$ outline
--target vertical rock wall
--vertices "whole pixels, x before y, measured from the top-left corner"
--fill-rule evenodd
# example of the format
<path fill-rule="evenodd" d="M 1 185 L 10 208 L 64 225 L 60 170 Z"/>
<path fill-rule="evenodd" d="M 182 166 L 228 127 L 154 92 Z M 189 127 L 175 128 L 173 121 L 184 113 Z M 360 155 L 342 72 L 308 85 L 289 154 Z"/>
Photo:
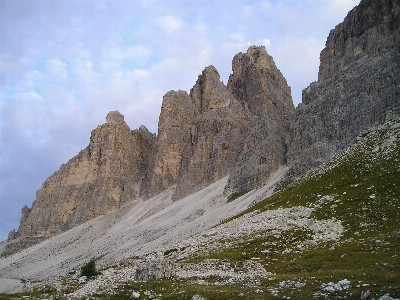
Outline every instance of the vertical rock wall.
<path fill-rule="evenodd" d="M 258 47 L 253 46 L 248 49 L 247 54 L 239 53 L 233 58 L 232 67 L 233 72 L 229 79 L 228 87 L 234 96 L 241 104 L 247 113 L 251 115 L 254 120 L 251 133 L 244 139 L 245 147 L 236 164 L 235 170 L 230 176 L 229 187 L 233 191 L 245 191 L 259 186 L 265 182 L 273 172 L 286 163 L 286 153 L 290 138 L 290 128 L 295 112 L 291 95 L 291 90 L 272 58 L 265 50 L 264 46 Z"/>
<path fill-rule="evenodd" d="M 155 148 L 147 179 L 142 193 L 147 197 L 151 197 L 157 194 L 178 182 L 182 166 L 184 152 L 191 142 L 190 137 L 191 126 L 194 116 L 194 107 L 186 91 L 171 91 L 164 95 L 159 120 L 157 142 Z"/>
<path fill-rule="evenodd" d="M 239 102 L 235 99 L 227 88 L 220 80 L 219 72 L 212 66 L 208 66 L 198 78 L 196 83 L 190 92 L 190 98 L 194 107 L 194 117 L 191 122 L 190 127 L 190 142 L 184 152 L 181 171 L 177 187 L 174 198 L 178 199 L 197 191 L 227 175 L 229 171 L 233 168 L 240 154 L 244 148 L 244 139 L 250 133 L 251 127 L 251 116 L 245 112 Z"/>
<path fill-rule="evenodd" d="M 35 201 L 30 209 L 24 207 L 20 224 L 16 237 L 19 238 L 43 236 L 51 236 L 62 232 L 100 215 L 106 214 L 125 205 L 139 197 L 140 186 L 149 165 L 150 156 L 156 137 L 149 133 L 145 127 L 131 131 L 124 121 L 123 116 L 118 112 L 110 112 L 107 116 L 107 123 L 98 127 L 92 131 L 89 146 L 72 159 L 46 180 L 37 192 Z"/>
<path fill-rule="evenodd" d="M 384 113 L 400 105 L 400 1 L 386 0 L 363 0 L 359 5 L 349 12 L 344 21 L 331 31 L 320 57 L 319 81 L 313 83 L 303 91 L 303 101 L 296 109 L 296 119 L 292 127 L 293 138 L 288 155 L 288 163 L 293 165 L 292 172 L 296 174 L 303 173 L 321 163 L 328 160 L 336 153 L 352 143 L 359 133 L 370 126 L 377 124 Z"/>

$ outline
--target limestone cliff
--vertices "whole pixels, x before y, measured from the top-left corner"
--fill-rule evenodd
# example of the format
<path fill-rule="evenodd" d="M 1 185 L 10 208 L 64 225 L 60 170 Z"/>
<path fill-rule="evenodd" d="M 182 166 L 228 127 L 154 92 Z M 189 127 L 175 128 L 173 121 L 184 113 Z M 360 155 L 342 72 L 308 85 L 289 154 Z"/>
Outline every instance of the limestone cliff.
<path fill-rule="evenodd" d="M 212 66 L 208 66 L 201 74 L 189 94 L 183 91 L 170 91 L 164 97 L 159 122 L 159 132 L 154 157 L 154 162 L 144 194 L 148 197 L 152 196 L 173 185 L 177 184 L 174 199 L 178 199 L 197 191 L 227 175 L 235 164 L 244 147 L 243 139 L 251 132 L 251 116 L 247 114 L 239 103 L 232 95 L 221 81 L 218 71 Z"/>
<path fill-rule="evenodd" d="M 142 194 L 147 198 L 156 195 L 165 189 L 177 183 L 180 175 L 183 157 L 183 153 L 190 143 L 190 133 L 191 125 L 194 115 L 194 108 L 187 92 L 183 91 L 171 91 L 164 95 L 161 111 L 159 119 L 157 140 L 147 180 L 144 183 Z"/>
<path fill-rule="evenodd" d="M 232 63 L 232 74 L 229 79 L 228 88 L 248 113 L 252 115 L 255 121 L 252 125 L 252 132 L 244 139 L 245 148 L 237 161 L 235 171 L 231 173 L 229 188 L 233 191 L 245 191 L 259 186 L 269 179 L 270 174 L 286 163 L 286 153 L 290 138 L 290 128 L 295 112 L 291 95 L 291 90 L 282 74 L 276 66 L 272 57 L 266 52 L 264 47 L 253 47 L 248 48 L 247 54 L 240 53 L 235 56 Z"/>
<path fill-rule="evenodd" d="M 251 115 L 247 113 L 227 88 L 220 80 L 220 76 L 215 67 L 211 66 L 206 68 L 198 78 L 196 83 L 190 92 L 190 96 L 194 109 L 194 117 L 190 124 L 190 142 L 184 152 L 183 155 L 182 167 L 175 195 L 175 199 L 179 199 L 200 189 L 220 179 L 228 174 L 236 164 L 239 156 L 245 148 L 244 139 L 251 132 L 252 122 Z"/>
<path fill-rule="evenodd" d="M 168 92 L 164 97 L 159 123 L 159 129 L 154 164 L 144 194 L 149 197 L 158 193 L 164 189 L 176 184 L 175 200 L 197 191 L 231 173 L 231 181 L 228 193 L 251 189 L 265 182 L 270 174 L 284 164 L 286 148 L 289 141 L 290 125 L 294 110 L 290 89 L 281 73 L 263 47 L 252 46 L 245 54 L 240 53 L 233 59 L 232 68 L 233 72 L 227 87 L 222 83 L 218 71 L 212 66 L 205 68 L 188 95 L 185 91 Z"/>
<path fill-rule="evenodd" d="M 91 134 L 89 146 L 73 158 L 45 181 L 36 195 L 36 199 L 33 203 L 32 208 L 24 207 L 22 211 L 22 218 L 18 231 L 10 236 L 9 240 L 17 239 L 12 247 L 24 247 L 24 238 L 35 239 L 52 236 L 60 233 L 91 219 L 111 212 L 138 198 L 142 181 L 148 168 L 151 153 L 154 146 L 155 138 L 145 127 L 131 131 L 125 122 L 123 117 L 118 111 L 108 113 L 106 124 L 97 127 Z"/>
<path fill-rule="evenodd" d="M 327 160 L 339 151 L 353 142 L 360 132 L 369 127 L 378 123 L 380 118 L 389 110 L 400 105 L 400 2 L 388 0 L 362 0 L 359 5 L 349 12 L 344 21 L 331 31 L 320 57 L 321 62 L 318 81 L 313 83 L 303 91 L 303 100 L 296 110 L 296 119 L 292 127 L 293 138 L 288 155 L 288 163 L 293 165 L 292 172 L 296 174 L 305 172 L 318 164 Z"/>

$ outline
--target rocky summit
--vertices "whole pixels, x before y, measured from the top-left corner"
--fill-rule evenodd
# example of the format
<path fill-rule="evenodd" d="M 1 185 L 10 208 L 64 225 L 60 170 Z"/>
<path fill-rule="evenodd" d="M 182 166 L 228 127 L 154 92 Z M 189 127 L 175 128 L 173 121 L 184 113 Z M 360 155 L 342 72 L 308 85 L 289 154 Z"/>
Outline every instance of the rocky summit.
<path fill-rule="evenodd" d="M 398 215 L 388 208 L 398 208 L 398 191 L 393 183 L 398 175 L 398 157 L 400 90 L 400 2 L 396 0 L 362 0 L 329 35 L 321 54 L 318 80 L 304 89 L 302 103 L 294 109 L 290 87 L 264 46 L 250 46 L 246 53 L 238 53 L 232 60 L 232 73 L 226 86 L 220 79 L 220 75 L 214 66 L 206 67 L 190 91 L 169 91 L 163 97 L 157 136 L 143 127 L 131 131 L 120 112 L 112 111 L 106 117 L 106 123 L 92 131 L 89 145 L 45 181 L 38 192 L 31 208 L 23 207 L 20 228 L 11 232 L 7 241 L 0 244 L 3 259 L 0 263 L 0 270 L 7 280 L 14 278 L 53 281 L 60 276 L 77 271 L 89 254 L 98 258 L 104 269 L 118 265 L 125 265 L 126 269 L 109 269 L 94 281 L 75 289 L 70 298 L 88 297 L 106 284 L 111 294 L 117 292 L 108 284 L 116 278 L 122 282 L 156 280 L 163 277 L 198 278 L 191 285 L 249 285 L 257 295 L 262 293 L 260 280 L 277 280 L 277 284 L 268 291 L 274 296 L 285 291 L 315 285 L 313 297 L 323 297 L 339 291 L 350 297 L 350 289 L 357 286 L 353 279 L 338 278 L 327 281 L 322 276 L 327 272 L 314 257 L 320 257 L 325 263 L 342 260 L 347 268 L 354 258 L 349 252 L 354 251 L 370 263 L 372 258 L 363 255 L 371 250 L 383 256 L 379 249 L 385 249 L 393 256 L 379 263 L 379 268 L 393 265 L 396 270 L 398 261 L 394 253 L 400 232 L 395 221 Z M 304 270 L 303 278 L 290 278 L 277 274 L 277 268 L 283 268 L 287 274 Z M 371 275 L 372 280 L 393 280 L 389 266 L 383 274 Z M 211 276 L 230 277 L 224 281 L 205 282 Z M 361 236 L 366 243 L 358 248 L 351 243 Z M 75 273 L 71 280 L 78 285 L 86 281 Z M 148 291 L 130 291 L 131 297 L 136 298 Z M 51 255 L 57 262 L 42 265 Z M 16 254 L 12 254 L 39 242 L 43 243 Z M 341 257 L 335 257 L 330 251 L 340 249 Z M 311 276 L 313 269 L 322 271 L 317 277 Z M 90 249 L 81 241 L 91 239 Z M 387 237 L 387 241 L 381 241 L 377 232 Z M 251 213 L 234 217 L 250 208 Z M 359 288 L 363 282 L 360 274 L 357 278 Z M 299 178 L 294 184 L 285 189 L 288 183 Z M 365 300 L 370 291 L 362 290 Z M 372 213 L 380 210 L 379 216 Z"/>
<path fill-rule="evenodd" d="M 45 181 L 36 195 L 36 199 L 33 203 L 32 208 L 23 207 L 21 222 L 17 232 L 12 231 L 9 236 L 6 250 L 3 255 L 11 253 L 54 235 L 58 234 L 94 218 L 120 208 L 139 197 L 141 184 L 150 163 L 150 155 L 154 146 L 156 138 L 143 126 L 136 130 L 130 130 L 119 111 L 111 111 L 106 118 L 106 124 L 97 127 L 91 134 L 89 146 L 73 158 Z"/>
<path fill-rule="evenodd" d="M 232 173 L 225 190 L 227 194 L 248 191 L 265 183 L 284 163 L 290 135 L 290 123 L 295 113 L 290 89 L 285 79 L 263 46 L 258 47 L 252 46 L 247 52 L 236 55 L 233 60 L 231 77 L 227 86 L 221 82 L 219 73 L 214 66 L 206 67 L 189 93 L 182 91 L 171 91 L 164 95 L 160 116 L 157 136 L 149 133 L 145 127 L 131 131 L 124 121 L 124 117 L 117 111 L 111 112 L 106 116 L 106 124 L 100 126 L 92 132 L 89 146 L 48 178 L 39 191 L 31 209 L 24 206 L 19 230 L 10 232 L 7 249 L 2 255 L 7 255 L 94 218 L 120 208 L 140 197 L 148 199 L 173 186 L 176 190 L 171 198 L 177 200 L 194 193 Z"/>

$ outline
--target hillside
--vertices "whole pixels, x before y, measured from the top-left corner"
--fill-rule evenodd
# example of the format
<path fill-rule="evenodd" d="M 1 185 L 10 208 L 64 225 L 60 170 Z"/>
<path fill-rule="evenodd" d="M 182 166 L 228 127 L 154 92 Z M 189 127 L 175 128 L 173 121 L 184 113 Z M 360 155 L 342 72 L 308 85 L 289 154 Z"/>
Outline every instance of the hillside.
<path fill-rule="evenodd" d="M 223 184 L 212 185 L 197 196 L 198 202 L 206 198 L 221 208 L 213 213 L 206 211 L 201 214 L 198 207 L 193 207 L 190 214 L 184 203 L 170 202 L 162 207 L 152 204 L 167 203 L 158 197 L 143 203 L 155 210 L 146 225 L 148 235 L 141 235 L 139 221 L 136 225 L 129 219 L 133 211 L 145 213 L 144 207 L 137 211 L 139 204 L 106 216 L 98 218 L 13 256 L 6 264 L 1 260 L 1 274 L 8 273 L 20 278 L 47 278 L 43 283 L 30 283 L 41 289 L 45 281 L 55 284 L 54 275 L 71 274 L 60 279 L 56 285 L 60 292 L 50 288 L 20 295 L 35 295 L 41 299 L 56 295 L 62 298 L 85 298 L 93 294 L 96 298 L 127 299 L 135 292 L 141 295 L 139 299 L 189 299 L 196 293 L 208 299 L 272 299 L 276 297 L 309 298 L 348 298 L 359 299 L 363 295 L 371 295 L 360 299 L 377 299 L 389 293 L 393 297 L 400 297 L 400 259 L 398 255 L 400 244 L 400 189 L 397 182 L 400 177 L 400 119 L 398 109 L 388 115 L 384 124 L 364 132 L 353 145 L 337 155 L 329 162 L 244 212 L 205 231 L 198 227 L 204 220 L 201 215 L 212 221 L 209 215 L 220 216 L 223 211 L 234 211 L 233 207 L 245 206 L 265 193 L 267 189 L 251 192 L 225 204 L 218 195 Z M 182 216 L 187 213 L 186 220 L 191 226 L 171 226 L 168 236 L 148 225 L 162 214 L 172 213 L 177 217 Z M 78 281 L 79 269 L 91 256 L 99 258 L 98 265 L 103 265 L 102 274 L 86 283 Z M 149 240 L 132 252 L 135 233 Z M 106 241 L 104 248 L 113 250 L 101 255 L 95 252 Z M 183 227 L 191 228 L 192 236 L 183 236 Z M 36 265 L 27 263 L 33 260 L 35 255 Z M 170 223 L 173 218 L 162 218 Z M 152 278 L 156 280 L 137 281 Z"/>

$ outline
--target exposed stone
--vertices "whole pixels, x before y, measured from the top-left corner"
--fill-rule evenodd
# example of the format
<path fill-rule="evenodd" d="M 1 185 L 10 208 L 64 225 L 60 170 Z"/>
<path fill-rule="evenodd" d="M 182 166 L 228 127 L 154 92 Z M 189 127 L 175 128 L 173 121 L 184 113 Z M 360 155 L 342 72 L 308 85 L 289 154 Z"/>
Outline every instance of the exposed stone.
<path fill-rule="evenodd" d="M 195 295 L 190 299 L 193 300 L 204 300 L 206 299 L 201 296 L 197 294 Z"/>
<path fill-rule="evenodd" d="M 327 160 L 353 142 L 360 132 L 378 123 L 380 119 L 387 111 L 400 105 L 400 5 L 398 1 L 382 0 L 363 0 L 359 5 L 349 12 L 344 21 L 331 31 L 320 57 L 321 62 L 318 82 L 313 83 L 303 91 L 303 101 L 296 109 L 297 116 L 293 126 L 293 141 L 288 152 L 288 163 L 293 165 L 292 172 L 296 174 L 304 172 Z"/>
<path fill-rule="evenodd" d="M 251 46 L 245 54 L 239 53 L 233 58 L 232 67 L 233 72 L 229 79 L 228 88 L 249 114 L 253 115 L 252 131 L 245 139 L 245 149 L 240 155 L 235 170 L 232 174 L 229 185 L 232 191 L 245 191 L 260 186 L 269 178 L 270 174 L 286 163 L 285 157 L 290 137 L 290 125 L 295 113 L 291 95 L 291 90 L 283 76 L 276 66 L 272 58 L 265 50 L 264 46 L 259 47 Z"/>
<path fill-rule="evenodd" d="M 177 184 L 174 199 L 178 199 L 195 192 L 231 173 L 231 181 L 229 191 L 233 192 L 251 189 L 265 182 L 272 173 L 285 163 L 285 154 L 289 138 L 290 121 L 293 117 L 294 111 L 290 89 L 271 57 L 266 53 L 265 48 L 252 46 L 245 54 L 240 53 L 233 59 L 231 76 L 227 87 L 221 82 L 218 71 L 212 66 L 205 68 L 188 95 L 185 91 L 170 91 L 164 97 L 159 122 L 159 133 L 154 154 L 154 164 L 145 185 L 144 193 L 148 198 L 173 185 Z"/>
<path fill-rule="evenodd" d="M 152 260 L 143 262 L 138 264 L 136 268 L 136 271 L 134 279 L 136 281 L 143 281 L 154 280 L 162 278 L 175 276 L 176 271 L 175 270 L 175 263 L 172 261 L 164 259 L 159 259 L 157 260 Z"/>
<path fill-rule="evenodd" d="M 235 165 L 239 156 L 245 148 L 244 139 L 250 132 L 252 126 L 251 117 L 233 97 L 224 84 L 220 81 L 220 77 L 217 71 L 213 66 L 208 66 L 199 77 L 195 85 L 190 92 L 190 98 L 194 106 L 194 118 L 191 122 L 191 126 L 189 134 L 190 140 L 183 154 L 182 167 L 177 185 L 176 193 L 174 198 L 178 199 L 197 191 L 227 175 Z"/>
<path fill-rule="evenodd" d="M 107 114 L 107 123 L 98 127 L 92 131 L 89 146 L 73 158 L 45 181 L 37 194 L 31 209 L 26 206 L 22 209 L 21 222 L 17 233 L 11 236 L 18 239 L 17 243 L 10 244 L 9 250 L 31 245 L 35 241 L 40 241 L 48 237 L 62 232 L 96 217 L 110 212 L 123 206 L 139 197 L 141 183 L 149 166 L 150 157 L 156 138 L 143 127 L 138 130 L 130 130 L 121 114 L 117 111 Z"/>
<path fill-rule="evenodd" d="M 171 91 L 164 95 L 159 121 L 157 141 L 148 180 L 146 182 L 143 193 L 148 197 L 156 195 L 165 189 L 177 183 L 181 170 L 184 151 L 190 145 L 191 141 L 190 136 L 191 126 L 194 116 L 194 107 L 186 91 Z"/>

